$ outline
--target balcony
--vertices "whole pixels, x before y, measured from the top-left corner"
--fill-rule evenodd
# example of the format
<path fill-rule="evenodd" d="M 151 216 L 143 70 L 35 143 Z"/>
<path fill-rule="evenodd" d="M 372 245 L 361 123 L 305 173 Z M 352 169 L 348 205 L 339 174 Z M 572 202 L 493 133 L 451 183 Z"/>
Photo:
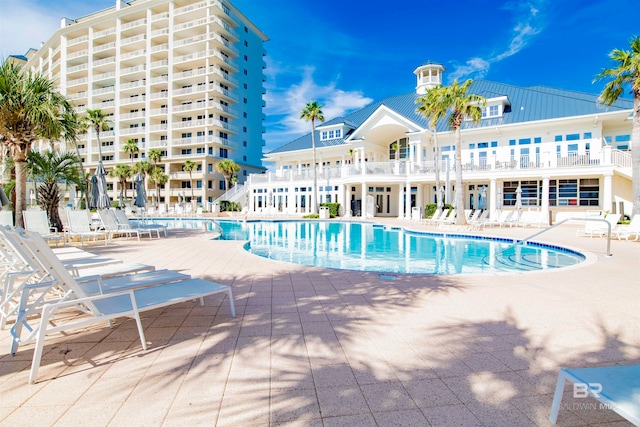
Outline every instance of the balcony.
<path fill-rule="evenodd" d="M 120 71 L 121 75 L 123 75 L 146 71 L 146 65 L 137 65 L 139 66 L 135 66 L 121 69 Z"/>
<path fill-rule="evenodd" d="M 96 53 L 111 49 L 113 49 L 116 47 L 116 43 L 115 42 L 112 42 L 97 46 L 94 47 L 94 53 Z"/>
<path fill-rule="evenodd" d="M 71 73 L 87 70 L 88 66 L 87 64 L 81 64 L 79 65 L 67 68 L 67 73 Z"/>
<path fill-rule="evenodd" d="M 120 129 L 120 135 L 128 135 L 141 133 L 145 133 L 146 128 L 144 127 L 146 126 L 140 126 L 138 127 L 128 128 L 124 128 Z"/>
<path fill-rule="evenodd" d="M 98 60 L 92 62 L 92 66 L 95 67 L 103 66 L 104 65 L 113 64 L 116 62 L 116 58 L 114 57 L 108 57 L 110 58 L 106 58 Z"/>
<path fill-rule="evenodd" d="M 138 19 L 138 20 L 127 23 L 121 25 L 121 31 L 124 31 L 128 29 L 137 27 L 138 26 L 145 25 L 148 21 L 144 18 L 140 19 Z"/>
<path fill-rule="evenodd" d="M 137 111 L 139 112 L 130 113 L 120 114 L 119 119 L 122 120 L 127 120 L 132 119 L 141 118 L 145 117 L 145 112 L 143 111 Z"/>
<path fill-rule="evenodd" d="M 114 34 L 115 34 L 116 30 L 115 28 L 110 28 L 97 32 L 93 33 L 93 37 L 94 39 L 108 36 Z"/>
<path fill-rule="evenodd" d="M 135 51 L 127 53 L 121 55 L 120 59 L 123 61 L 126 60 L 140 56 L 146 55 L 146 49 L 140 49 Z"/>
<path fill-rule="evenodd" d="M 134 96 L 136 97 L 125 98 L 121 98 L 120 101 L 120 105 L 127 105 L 137 103 L 142 103 L 146 101 L 146 96 Z"/>
<path fill-rule="evenodd" d="M 170 31 L 170 29 L 168 28 L 160 28 L 162 29 L 158 29 L 151 32 L 151 37 L 157 37 L 162 36 L 169 35 Z"/>
<path fill-rule="evenodd" d="M 121 39 L 120 45 L 124 45 L 146 40 L 146 34 L 140 34 L 142 35 L 138 35 L 126 38 Z"/>
<path fill-rule="evenodd" d="M 89 39 L 87 35 L 84 35 L 67 41 L 67 46 L 71 46 L 77 44 L 87 41 Z"/>
<path fill-rule="evenodd" d="M 152 16 L 151 20 L 154 22 L 165 19 L 169 19 L 170 15 L 169 12 L 161 12 L 163 13 L 158 13 Z"/>
<path fill-rule="evenodd" d="M 193 10 L 202 8 L 207 6 L 207 2 L 203 1 L 198 3 L 174 9 L 174 15 L 177 15 L 185 13 Z"/>
<path fill-rule="evenodd" d="M 88 54 L 88 50 L 85 50 L 87 49 L 72 53 L 67 55 L 67 59 L 70 60 L 80 57 L 89 55 Z"/>

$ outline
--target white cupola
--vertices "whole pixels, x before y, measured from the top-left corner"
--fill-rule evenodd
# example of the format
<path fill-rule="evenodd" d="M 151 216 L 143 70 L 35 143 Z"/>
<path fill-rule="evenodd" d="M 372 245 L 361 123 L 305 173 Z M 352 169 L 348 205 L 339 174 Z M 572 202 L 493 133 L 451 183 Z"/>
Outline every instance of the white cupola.
<path fill-rule="evenodd" d="M 443 65 L 429 61 L 414 70 L 414 73 L 417 77 L 416 92 L 421 95 L 426 93 L 427 90 L 437 86 L 442 85 L 442 75 L 445 69 Z"/>

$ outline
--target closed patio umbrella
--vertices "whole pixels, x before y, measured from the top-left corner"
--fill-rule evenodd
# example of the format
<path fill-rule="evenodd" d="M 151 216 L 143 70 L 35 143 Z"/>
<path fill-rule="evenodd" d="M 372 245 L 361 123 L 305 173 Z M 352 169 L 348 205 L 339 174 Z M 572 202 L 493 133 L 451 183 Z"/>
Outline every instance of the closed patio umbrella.
<path fill-rule="evenodd" d="M 483 210 L 487 209 L 487 188 L 488 187 L 484 186 L 482 187 L 481 188 L 480 199 L 479 204 L 479 208 Z"/>
<path fill-rule="evenodd" d="M 96 175 L 92 175 L 90 179 L 90 183 L 91 187 L 90 192 L 90 204 L 89 208 L 94 210 L 97 206 L 99 196 L 99 192 L 97 183 L 98 179 Z"/>
<path fill-rule="evenodd" d="M 3 206 L 10 204 L 10 201 L 7 196 L 2 186 L 0 186 L 0 204 Z"/>
<path fill-rule="evenodd" d="M 146 203 L 146 192 L 144 186 L 144 176 L 139 172 L 134 175 L 134 181 L 136 196 L 134 203 L 135 207 L 144 207 Z"/>
<path fill-rule="evenodd" d="M 521 196 L 522 190 L 520 185 L 519 185 L 516 190 L 516 204 L 515 206 L 517 210 L 520 210 L 522 207 L 522 200 Z"/>
<path fill-rule="evenodd" d="M 98 195 L 96 203 L 96 209 L 102 209 L 107 208 L 111 206 L 111 201 L 107 193 L 106 172 L 103 165 L 102 161 L 100 161 L 96 170 L 95 175 L 97 179 L 97 183 Z"/>

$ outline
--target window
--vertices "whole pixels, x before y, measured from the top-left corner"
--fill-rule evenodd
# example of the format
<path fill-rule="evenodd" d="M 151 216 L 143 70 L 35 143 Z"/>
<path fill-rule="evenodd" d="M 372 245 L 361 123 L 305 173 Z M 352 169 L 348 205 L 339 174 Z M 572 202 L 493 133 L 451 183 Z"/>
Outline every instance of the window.
<path fill-rule="evenodd" d="M 488 148 L 488 142 L 480 142 L 482 143 L 478 143 L 478 147 L 479 149 Z"/>
<path fill-rule="evenodd" d="M 228 158 L 228 149 L 224 148 L 219 148 L 219 157 L 224 158 Z"/>
<path fill-rule="evenodd" d="M 181 188 L 185 189 L 186 188 L 191 188 L 191 182 L 189 181 L 181 181 Z"/>
<path fill-rule="evenodd" d="M 499 115 L 499 106 L 497 105 L 491 105 L 493 106 L 489 106 L 489 117 L 494 117 Z"/>
<path fill-rule="evenodd" d="M 567 134 L 566 137 L 566 141 L 570 141 L 579 140 L 580 138 L 580 134 L 578 133 L 574 133 L 576 134 Z"/>
<path fill-rule="evenodd" d="M 580 179 L 579 198 L 579 206 L 599 206 L 599 179 Z"/>
<path fill-rule="evenodd" d="M 192 149 L 182 149 L 181 152 L 182 155 L 188 155 L 192 154 Z"/>
<path fill-rule="evenodd" d="M 563 140 L 562 137 L 562 135 L 557 135 L 554 137 L 554 141 L 557 142 L 559 142 Z"/>
<path fill-rule="evenodd" d="M 592 139 L 592 133 L 590 132 L 585 132 L 583 135 L 583 139 Z"/>
<path fill-rule="evenodd" d="M 243 141 L 243 147 L 247 147 L 247 141 Z"/>
<path fill-rule="evenodd" d="M 335 136 L 336 138 L 340 138 L 342 137 L 342 133 L 341 129 L 337 129 L 336 131 L 335 129 Z"/>
<path fill-rule="evenodd" d="M 392 160 L 404 159 L 407 158 L 407 150 L 408 138 L 402 138 L 398 140 L 393 142 L 389 146 L 389 158 Z"/>
<path fill-rule="evenodd" d="M 226 190 L 225 180 L 224 182 L 224 180 L 220 180 L 219 183 L 219 190 L 224 190 L 222 191 Z"/>
<path fill-rule="evenodd" d="M 509 146 L 514 146 L 516 145 L 516 141 L 515 139 L 511 139 L 510 141 L 509 139 Z"/>
<path fill-rule="evenodd" d="M 202 187 L 202 181 L 200 180 L 196 180 L 196 187 L 197 189 L 201 189 Z"/>
<path fill-rule="evenodd" d="M 541 137 L 535 137 L 534 139 L 534 143 L 537 144 L 541 143 L 542 139 Z"/>
<path fill-rule="evenodd" d="M 536 181 L 506 181 L 503 185 L 503 206 L 516 206 L 517 200 L 517 189 L 519 185 L 521 190 L 520 196 L 522 207 L 529 206 L 539 206 L 541 199 L 541 187 L 539 181 L 535 180 Z"/>
<path fill-rule="evenodd" d="M 213 182 L 212 180 L 208 180 L 207 183 L 207 188 L 209 189 L 213 189 Z"/>
<path fill-rule="evenodd" d="M 207 164 L 207 172 L 209 173 L 213 173 L 213 164 Z"/>
<path fill-rule="evenodd" d="M 549 202 L 550 206 L 578 206 L 578 189 L 577 180 L 573 179 L 566 179 L 564 180 L 550 180 L 550 198 Z"/>
<path fill-rule="evenodd" d="M 531 144 L 531 139 L 529 138 L 521 138 L 523 139 L 519 139 L 518 144 L 521 145 L 527 145 Z"/>

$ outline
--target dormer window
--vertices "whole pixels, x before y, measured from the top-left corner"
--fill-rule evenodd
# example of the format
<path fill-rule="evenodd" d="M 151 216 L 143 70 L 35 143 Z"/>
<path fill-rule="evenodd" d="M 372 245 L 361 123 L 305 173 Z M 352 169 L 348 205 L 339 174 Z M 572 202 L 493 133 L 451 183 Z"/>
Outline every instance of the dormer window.
<path fill-rule="evenodd" d="M 320 134 L 321 140 L 330 140 L 340 138 L 342 137 L 342 129 L 334 129 L 336 130 L 332 130 L 322 131 Z"/>

